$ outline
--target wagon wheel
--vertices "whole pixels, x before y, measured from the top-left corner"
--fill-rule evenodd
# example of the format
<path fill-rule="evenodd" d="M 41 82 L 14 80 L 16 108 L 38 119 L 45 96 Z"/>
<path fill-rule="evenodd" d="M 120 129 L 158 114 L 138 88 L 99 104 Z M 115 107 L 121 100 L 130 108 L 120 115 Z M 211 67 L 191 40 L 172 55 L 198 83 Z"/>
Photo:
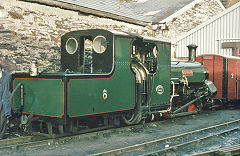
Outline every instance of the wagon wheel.
<path fill-rule="evenodd" d="M 6 128 L 6 119 L 3 108 L 2 106 L 0 113 L 0 139 L 3 138 Z"/>

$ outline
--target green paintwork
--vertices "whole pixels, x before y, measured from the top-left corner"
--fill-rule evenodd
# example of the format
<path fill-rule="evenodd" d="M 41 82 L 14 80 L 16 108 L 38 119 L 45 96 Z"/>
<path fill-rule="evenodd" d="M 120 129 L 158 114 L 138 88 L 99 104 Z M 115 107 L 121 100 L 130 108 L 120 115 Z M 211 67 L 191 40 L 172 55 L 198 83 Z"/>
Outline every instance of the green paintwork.
<path fill-rule="evenodd" d="M 24 86 L 24 107 L 23 112 L 26 113 L 30 113 L 49 116 L 60 117 L 64 114 L 63 109 L 64 111 L 63 97 L 64 93 L 63 92 L 63 83 L 61 80 L 51 79 L 44 79 L 26 78 L 22 79 L 15 78 L 13 82 L 14 82 L 14 89 L 18 83 L 22 83 Z M 19 109 L 21 104 L 20 95 L 20 89 L 15 93 L 14 98 L 14 106 Z"/>
<path fill-rule="evenodd" d="M 95 74 L 87 73 L 82 73 L 79 69 L 81 66 L 81 55 L 67 55 L 63 49 L 61 61 L 63 69 L 71 69 L 69 73 L 40 74 L 39 76 L 34 78 L 29 76 L 29 74 L 15 74 L 13 80 L 15 88 L 18 83 L 22 83 L 24 86 L 24 104 L 23 113 L 31 113 L 45 116 L 62 117 L 62 115 L 68 115 L 72 117 L 82 116 L 133 109 L 135 106 L 135 74 L 131 72 L 130 61 L 130 55 L 132 52 L 132 47 L 133 41 L 138 37 L 124 33 L 118 33 L 99 29 L 94 31 L 89 30 L 87 31 L 82 30 L 65 34 L 62 38 L 62 48 L 65 48 L 64 43 L 68 38 L 73 36 L 81 42 L 81 35 L 91 38 L 91 34 L 94 37 L 98 35 L 105 35 L 108 40 L 108 47 L 105 54 L 93 54 L 95 58 L 92 61 L 96 61 L 100 60 L 101 62 L 92 67 L 94 68 L 100 66 L 106 67 L 106 62 L 108 62 L 107 67 L 110 70 L 112 62 L 114 62 L 112 72 L 107 74 L 105 72 L 98 75 L 97 71 Z M 157 39 L 147 39 L 142 42 L 150 42 L 156 44 L 158 49 L 158 67 L 157 71 L 153 76 L 153 80 L 147 85 L 154 84 L 149 89 L 147 94 L 151 96 L 151 100 L 152 104 L 158 104 L 169 103 L 170 97 L 170 43 L 166 42 L 162 42 Z M 19 109 L 21 104 L 20 91 L 18 90 L 14 96 L 14 106 Z M 161 94 L 157 93 L 156 88 L 161 85 L 163 89 Z M 106 90 L 107 97 L 106 99 L 102 98 Z M 108 61 L 112 56 L 114 60 Z M 68 108 L 65 111 L 64 108 Z"/>
<path fill-rule="evenodd" d="M 107 79 L 88 79 L 70 80 L 68 88 L 68 111 L 70 116 L 78 116 L 92 114 L 108 112 L 122 110 L 130 109 L 134 108 L 135 102 L 135 87 L 134 89 L 135 83 L 134 76 L 131 72 L 129 64 L 129 49 L 131 41 L 132 40 L 124 38 L 116 37 L 115 48 L 116 60 L 115 73 L 111 78 Z M 107 98 L 105 101 L 103 98 L 103 89 L 107 90 Z"/>
<path fill-rule="evenodd" d="M 131 71 L 129 63 L 129 58 L 131 42 L 131 38 L 116 37 L 115 46 L 116 61 L 115 64 L 115 73 L 111 78 L 107 79 L 84 79 L 70 80 L 68 88 L 68 111 L 70 116 L 82 116 L 91 114 L 95 114 L 108 112 L 112 112 L 121 110 L 125 110 L 134 108 L 135 102 L 135 80 L 134 75 Z M 155 42 L 153 43 L 157 43 L 159 51 L 159 64 L 158 71 L 154 77 L 154 82 L 151 102 L 154 104 L 168 103 L 170 98 L 169 90 L 170 88 L 170 44 Z M 164 91 L 161 95 L 156 92 L 157 85 L 163 85 Z M 103 89 L 107 90 L 107 95 L 108 97 L 105 101 L 103 98 Z"/>
<path fill-rule="evenodd" d="M 154 77 L 154 82 L 152 94 L 152 100 L 151 98 L 152 104 L 158 104 L 165 103 L 169 102 L 170 96 L 170 90 L 169 92 L 170 86 L 169 87 L 170 81 L 170 44 L 162 43 L 158 44 L 157 44 L 159 51 L 159 62 L 158 71 Z M 163 92 L 162 94 L 158 94 L 156 91 L 156 89 L 158 85 L 164 86 L 163 87 Z"/>
<path fill-rule="evenodd" d="M 182 78 L 182 70 L 191 70 L 193 71 L 193 75 L 191 76 L 186 76 L 189 82 L 201 82 L 205 81 L 205 76 L 207 72 L 208 72 L 206 68 L 201 65 L 200 63 L 196 62 L 183 62 L 175 61 L 171 63 L 171 78 Z"/>

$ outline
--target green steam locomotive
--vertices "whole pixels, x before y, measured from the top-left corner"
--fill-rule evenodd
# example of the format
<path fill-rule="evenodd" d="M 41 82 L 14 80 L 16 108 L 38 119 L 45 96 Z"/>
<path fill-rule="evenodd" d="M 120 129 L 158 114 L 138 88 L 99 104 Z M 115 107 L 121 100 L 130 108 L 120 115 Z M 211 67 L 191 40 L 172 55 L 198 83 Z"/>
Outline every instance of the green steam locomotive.
<path fill-rule="evenodd" d="M 212 82 L 206 81 L 208 73 L 207 69 L 201 65 L 195 62 L 183 62 L 179 61 L 171 62 L 170 56 L 172 43 L 155 38 L 139 36 L 135 34 L 99 29 L 89 29 L 69 32 L 62 36 L 61 41 L 61 71 L 54 73 L 39 73 L 37 68 L 34 62 L 29 73 L 17 73 L 13 74 L 13 89 L 11 99 L 12 107 L 19 121 L 20 127 L 27 130 L 33 131 L 37 130 L 50 135 L 72 133 L 89 129 L 99 129 L 113 126 L 130 125 L 137 124 L 144 121 L 149 121 L 163 117 L 173 117 L 197 113 L 205 106 L 212 102 L 212 98 L 216 93 L 216 89 Z"/>

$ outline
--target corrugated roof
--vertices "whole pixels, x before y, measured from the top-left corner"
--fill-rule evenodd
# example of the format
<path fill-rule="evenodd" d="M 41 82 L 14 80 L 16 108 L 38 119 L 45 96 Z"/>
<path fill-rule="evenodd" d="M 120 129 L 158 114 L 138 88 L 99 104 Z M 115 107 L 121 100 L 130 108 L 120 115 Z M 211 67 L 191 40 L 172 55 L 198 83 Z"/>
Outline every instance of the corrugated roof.
<path fill-rule="evenodd" d="M 140 19 L 144 21 L 141 16 L 142 15 L 136 14 L 135 15 L 134 9 L 129 6 L 124 4 L 127 4 L 118 0 L 56 0 L 58 1 L 66 3 L 72 4 L 90 9 L 106 12 L 113 14 L 114 14 L 118 15 L 135 19 L 140 20 Z"/>
<path fill-rule="evenodd" d="M 36 2 L 51 5 L 58 6 L 64 8 L 75 10 L 86 13 L 102 16 L 115 19 L 124 21 L 137 24 L 144 25 L 151 22 L 157 22 L 161 21 L 179 10 L 185 6 L 189 4 L 195 0 L 137 0 L 131 0 L 127 2 L 122 0 L 50 0 L 52 1 L 46 0 L 24 0 L 27 1 Z"/>
<path fill-rule="evenodd" d="M 149 21 L 153 22 L 157 22 L 161 21 L 171 15 L 184 7 L 189 4 L 193 2 L 195 0 L 147 0 L 147 1 L 143 3 L 133 2 L 129 2 L 130 7 L 133 8 L 135 13 L 141 15 L 142 20 L 143 19 L 147 19 Z M 157 14 L 148 15 L 148 13 L 152 12 L 155 11 L 156 13 Z"/>
<path fill-rule="evenodd" d="M 65 3 L 69 3 L 80 6 L 85 7 L 92 9 L 106 12 L 138 20 L 146 22 L 157 22 L 162 20 L 179 10 L 188 4 L 194 1 L 195 0 L 148 0 L 143 2 L 139 1 L 133 1 L 125 2 L 118 0 L 57 0 Z M 156 14 L 149 15 L 148 13 L 152 12 L 156 10 Z"/>

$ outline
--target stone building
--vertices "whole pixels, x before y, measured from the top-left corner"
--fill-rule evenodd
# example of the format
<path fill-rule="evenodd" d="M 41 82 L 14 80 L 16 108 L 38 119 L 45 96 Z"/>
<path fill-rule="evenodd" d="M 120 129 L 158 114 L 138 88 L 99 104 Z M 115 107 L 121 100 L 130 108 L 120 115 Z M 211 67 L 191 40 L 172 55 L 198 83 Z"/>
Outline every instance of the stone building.
<path fill-rule="evenodd" d="M 138 0 L 130 1 L 114 0 L 100 1 L 103 2 L 115 2 L 118 8 L 117 13 L 121 7 L 123 11 L 130 9 L 129 13 L 130 17 L 127 17 L 124 11 L 122 15 L 114 14 L 114 11 L 103 14 L 99 14 L 105 11 L 96 12 L 92 11 L 93 9 L 83 11 L 78 9 L 77 5 L 67 8 L 55 4 L 50 6 L 41 4 L 15 0 L 7 0 L 5 1 L 0 1 L 0 60 L 7 70 L 13 71 L 28 71 L 31 60 L 37 60 L 40 68 L 40 72 L 55 72 L 60 70 L 60 37 L 65 33 L 73 30 L 84 29 L 101 28 L 135 33 L 140 35 L 155 36 L 159 38 L 168 38 L 170 41 L 178 36 L 187 32 L 212 17 L 218 14 L 224 10 L 222 3 L 218 0 L 171 0 L 171 4 L 168 0 L 158 1 L 165 3 L 156 5 L 154 0 Z M 36 2 L 43 1 L 41 0 L 31 0 Z M 65 0 L 57 0 L 62 3 Z"/>

